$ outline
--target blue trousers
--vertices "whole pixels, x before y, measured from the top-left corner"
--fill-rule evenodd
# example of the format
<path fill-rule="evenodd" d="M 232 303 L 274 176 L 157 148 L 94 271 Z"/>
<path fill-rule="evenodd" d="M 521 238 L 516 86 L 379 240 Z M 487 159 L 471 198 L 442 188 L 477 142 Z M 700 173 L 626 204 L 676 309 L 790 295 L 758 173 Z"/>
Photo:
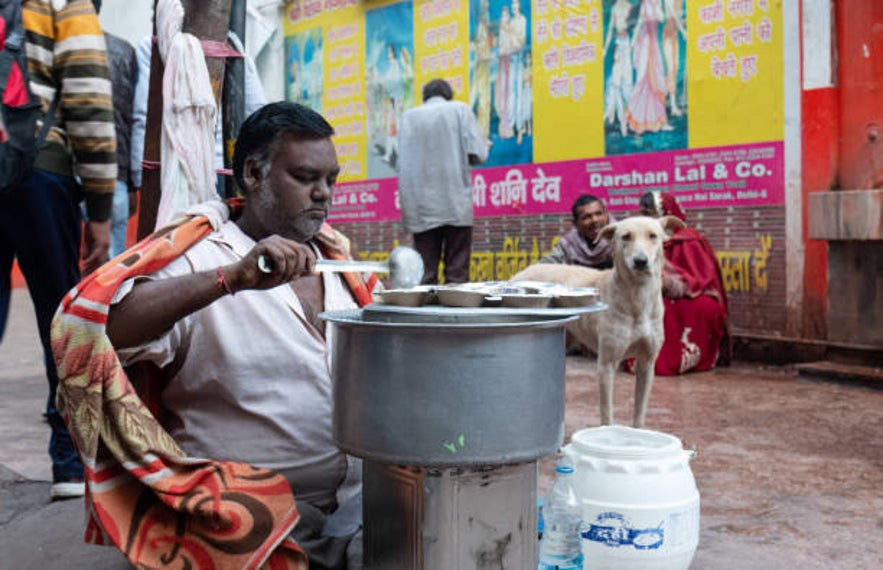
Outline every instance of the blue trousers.
<path fill-rule="evenodd" d="M 83 477 L 83 468 L 68 431 L 55 405 L 58 377 L 50 346 L 50 324 L 61 299 L 80 279 L 78 262 L 82 219 L 79 203 L 81 199 L 79 187 L 74 178 L 57 175 L 35 168 L 19 186 L 0 196 L 0 341 L 5 330 L 11 293 L 11 266 L 16 257 L 25 277 L 35 309 L 49 386 L 46 414 L 51 430 L 49 453 L 52 463 L 54 483 Z"/>

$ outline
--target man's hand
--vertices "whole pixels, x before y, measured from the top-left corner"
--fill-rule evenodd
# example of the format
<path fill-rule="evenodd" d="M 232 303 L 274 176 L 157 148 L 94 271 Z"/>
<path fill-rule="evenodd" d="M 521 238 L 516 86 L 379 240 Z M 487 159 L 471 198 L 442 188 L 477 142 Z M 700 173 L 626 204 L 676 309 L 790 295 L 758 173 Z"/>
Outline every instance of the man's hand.
<path fill-rule="evenodd" d="M 686 296 L 688 292 L 688 288 L 685 282 L 678 276 L 676 272 L 668 273 L 664 272 L 662 278 L 662 292 L 664 297 L 670 299 L 679 299 Z"/>
<path fill-rule="evenodd" d="M 269 289 L 296 279 L 307 273 L 312 273 L 316 263 L 315 253 L 307 246 L 277 235 L 272 235 L 258 242 L 242 260 L 224 268 L 226 278 L 233 291 L 248 289 Z M 258 260 L 262 255 L 272 268 L 270 273 L 262 272 L 258 265 Z"/>
<path fill-rule="evenodd" d="M 108 260 L 108 255 L 110 243 L 110 228 L 111 222 L 108 220 L 104 222 L 87 221 L 85 225 L 84 232 L 84 245 L 82 253 L 82 272 L 84 277 L 92 272 Z"/>

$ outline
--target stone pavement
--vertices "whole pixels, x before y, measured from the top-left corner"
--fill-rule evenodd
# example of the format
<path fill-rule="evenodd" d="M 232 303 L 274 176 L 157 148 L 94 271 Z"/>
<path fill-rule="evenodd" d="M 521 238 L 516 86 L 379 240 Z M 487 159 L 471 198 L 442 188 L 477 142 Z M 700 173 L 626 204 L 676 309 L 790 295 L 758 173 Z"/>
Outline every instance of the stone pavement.
<path fill-rule="evenodd" d="M 883 390 L 804 380 L 791 368 L 738 363 L 731 368 L 673 378 L 656 378 L 647 419 L 648 428 L 674 434 L 699 451 L 691 465 L 701 496 L 701 535 L 692 570 L 784 570 L 812 568 L 862 570 L 883 569 Z M 27 292 L 16 289 L 7 333 L 0 352 L 0 570 L 59 569 L 81 568 L 117 570 L 128 566 L 116 549 L 83 544 L 83 501 L 49 502 L 50 469 L 45 449 L 49 431 L 41 416 L 46 392 L 39 342 Z M 593 362 L 583 357 L 567 357 L 566 438 L 579 429 L 597 424 L 598 404 Z M 619 373 L 615 390 L 617 422 L 629 423 L 634 379 Z M 553 459 L 541 461 L 541 492 L 550 488 Z"/>
<path fill-rule="evenodd" d="M 120 553 L 113 549 L 83 543 L 84 511 L 82 499 L 53 502 L 49 500 L 51 470 L 47 451 L 49 428 L 42 415 L 48 392 L 43 363 L 43 356 L 32 306 L 26 290 L 16 289 L 13 294 L 9 320 L 0 349 L 0 570 L 66 570 L 80 568 L 99 570 L 115 570 L 130 567 Z"/>

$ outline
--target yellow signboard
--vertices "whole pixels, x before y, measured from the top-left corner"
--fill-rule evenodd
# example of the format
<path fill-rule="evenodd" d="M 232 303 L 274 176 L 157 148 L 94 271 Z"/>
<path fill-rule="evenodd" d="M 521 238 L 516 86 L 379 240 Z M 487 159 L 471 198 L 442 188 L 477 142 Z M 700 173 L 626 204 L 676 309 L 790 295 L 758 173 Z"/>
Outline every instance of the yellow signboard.
<path fill-rule="evenodd" d="M 422 84 L 439 77 L 451 83 L 456 98 L 469 104 L 492 148 L 487 163 L 473 170 L 476 216 L 566 212 L 577 194 L 588 191 L 606 200 L 613 209 L 633 208 L 641 191 L 652 189 L 672 191 L 689 207 L 782 203 L 784 199 L 784 111 L 782 7 L 778 0 L 299 0 L 286 4 L 287 98 L 321 111 L 336 129 L 335 142 L 343 169 L 341 189 L 351 195 L 336 198 L 335 211 L 366 221 L 396 219 L 397 127 L 403 111 L 420 104 Z"/>
<path fill-rule="evenodd" d="M 784 130 L 783 101 L 784 86 L 783 81 L 782 16 L 779 0 L 706 0 L 688 12 L 687 26 L 690 31 L 688 44 L 690 120 L 689 139 L 690 147 L 714 146 L 782 139 Z"/>

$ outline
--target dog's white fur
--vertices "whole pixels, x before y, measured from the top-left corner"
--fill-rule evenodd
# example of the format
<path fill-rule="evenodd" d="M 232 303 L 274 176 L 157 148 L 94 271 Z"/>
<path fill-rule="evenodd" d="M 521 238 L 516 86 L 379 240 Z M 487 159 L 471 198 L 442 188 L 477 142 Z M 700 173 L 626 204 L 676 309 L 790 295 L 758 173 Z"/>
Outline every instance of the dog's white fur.
<path fill-rule="evenodd" d="M 582 344 L 597 353 L 597 371 L 599 384 L 601 423 L 605 425 L 613 424 L 613 382 L 617 368 L 626 358 L 635 358 L 636 379 L 634 413 L 634 427 L 643 427 L 654 375 L 655 361 L 664 340 L 662 288 L 662 270 L 664 263 L 663 243 L 676 228 L 685 227 L 680 219 L 669 215 L 659 219 L 641 216 L 626 218 L 601 230 L 600 237 L 608 240 L 613 246 L 613 269 L 598 270 L 576 265 L 548 264 L 535 264 L 513 276 L 511 281 L 537 281 L 599 288 L 601 301 L 608 305 L 606 310 L 581 316 L 578 320 L 569 324 L 566 329 Z"/>

